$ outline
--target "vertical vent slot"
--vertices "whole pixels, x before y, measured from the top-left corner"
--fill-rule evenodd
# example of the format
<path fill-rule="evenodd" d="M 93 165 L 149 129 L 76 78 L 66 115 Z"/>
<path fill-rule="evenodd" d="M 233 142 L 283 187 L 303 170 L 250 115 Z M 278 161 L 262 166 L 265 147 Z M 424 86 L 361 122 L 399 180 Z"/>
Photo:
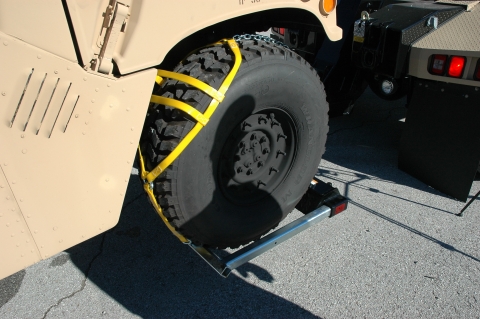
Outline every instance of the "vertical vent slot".
<path fill-rule="evenodd" d="M 41 126 L 44 120 L 50 105 L 53 97 L 57 88 L 58 84 L 60 80 L 60 78 L 58 78 L 56 83 L 49 100 L 43 115 L 40 122 L 38 129 L 36 133 L 37 136 L 41 128 Z"/>
<path fill-rule="evenodd" d="M 50 138 L 52 134 L 57 121 L 59 116 L 61 112 L 67 96 L 71 87 L 72 83 L 70 81 L 70 83 L 64 97 L 61 105 L 54 122 L 52 128 L 48 137 L 49 138 Z"/>
<path fill-rule="evenodd" d="M 42 81 L 39 89 L 34 102 L 30 111 L 23 130 L 25 132 L 29 122 L 32 114 L 34 110 L 36 104 L 38 100 L 38 98 L 41 92 L 45 81 L 47 77 L 47 73 L 45 73 L 45 75 Z"/>
<path fill-rule="evenodd" d="M 65 128 L 63 132 L 64 133 L 66 132 L 68 125 L 72 117 L 76 107 L 79 99 L 81 97 L 78 95 L 72 110 L 70 114 L 69 118 L 65 126 Z"/>
<path fill-rule="evenodd" d="M 26 92 L 32 76 L 34 72 L 34 68 L 33 67 L 28 77 L 23 91 L 20 98 L 16 109 L 10 123 L 10 128 L 13 126 L 14 122 L 23 99 Z"/>

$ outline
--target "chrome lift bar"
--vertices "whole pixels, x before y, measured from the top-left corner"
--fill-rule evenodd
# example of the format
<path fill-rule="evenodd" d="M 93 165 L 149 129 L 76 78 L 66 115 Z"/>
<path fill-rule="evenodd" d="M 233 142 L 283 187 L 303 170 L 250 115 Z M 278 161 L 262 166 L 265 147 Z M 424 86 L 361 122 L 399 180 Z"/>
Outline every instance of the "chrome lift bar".
<path fill-rule="evenodd" d="M 347 203 L 347 199 L 339 194 L 338 190 L 332 186 L 314 178 L 308 190 L 297 207 L 301 212 L 311 211 L 303 216 L 264 237 L 259 240 L 248 245 L 235 252 L 224 257 L 219 257 L 209 248 L 188 243 L 189 246 L 201 257 L 219 274 L 225 278 L 230 274 L 232 270 L 238 267 L 300 233 L 301 232 L 327 218 L 337 214 L 346 209 Z M 311 210 L 312 206 L 317 208 Z"/>

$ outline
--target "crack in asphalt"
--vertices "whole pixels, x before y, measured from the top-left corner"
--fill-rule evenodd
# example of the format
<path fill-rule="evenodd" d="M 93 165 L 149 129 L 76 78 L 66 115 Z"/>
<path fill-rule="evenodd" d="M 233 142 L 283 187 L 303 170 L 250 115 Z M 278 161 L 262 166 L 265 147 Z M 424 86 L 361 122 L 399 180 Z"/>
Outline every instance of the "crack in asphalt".
<path fill-rule="evenodd" d="M 105 240 L 107 234 L 114 230 L 113 228 L 105 232 L 102 236 L 102 240 L 99 246 L 100 247 L 98 252 L 92 259 L 89 264 L 85 273 L 85 277 L 82 281 L 80 289 L 73 292 L 67 296 L 60 298 L 55 304 L 51 306 L 47 309 L 41 319 L 45 319 L 46 317 L 53 308 L 57 307 L 65 300 L 74 297 L 78 293 L 84 290 L 90 272 L 93 266 L 93 264 L 96 260 L 103 252 Z M 133 199 L 122 206 L 122 210 L 132 204 L 140 198 L 146 194 L 142 192 Z"/>
<path fill-rule="evenodd" d="M 83 291 L 86 286 L 86 282 L 88 278 L 90 271 L 92 268 L 93 264 L 95 261 L 103 252 L 104 245 L 106 236 L 110 231 L 108 231 L 103 234 L 102 239 L 98 253 L 94 256 L 88 266 L 87 270 L 86 270 L 84 279 L 82 281 L 80 289 L 77 290 L 73 292 L 67 296 L 63 297 L 57 301 L 54 305 L 51 306 L 47 309 L 41 319 L 45 319 L 46 317 L 53 308 L 57 307 L 65 300 L 70 298 L 74 296 L 78 293 L 82 291 Z"/>

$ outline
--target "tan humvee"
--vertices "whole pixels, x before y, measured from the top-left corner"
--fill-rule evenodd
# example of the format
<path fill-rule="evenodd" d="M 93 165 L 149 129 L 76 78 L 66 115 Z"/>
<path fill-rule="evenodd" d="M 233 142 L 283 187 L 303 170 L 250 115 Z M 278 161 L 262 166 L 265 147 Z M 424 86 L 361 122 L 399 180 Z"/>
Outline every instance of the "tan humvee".
<path fill-rule="evenodd" d="M 336 26 L 335 2 L 331 0 L 270 0 L 144 1 L 28 0 L 0 0 L 0 234 L 0 279 L 107 230 L 117 223 L 157 75 L 157 68 L 169 58 L 177 63 L 191 50 L 219 40 L 231 31 L 241 34 L 243 27 L 252 29 L 262 24 L 281 22 L 286 11 L 292 22 L 309 20 L 313 28 L 322 28 L 332 41 L 342 38 L 342 30 Z M 300 173 L 291 187 L 302 194 L 312 175 Z M 291 194 L 292 189 L 286 189 L 285 199 Z M 293 198 L 288 207 L 300 198 Z"/>

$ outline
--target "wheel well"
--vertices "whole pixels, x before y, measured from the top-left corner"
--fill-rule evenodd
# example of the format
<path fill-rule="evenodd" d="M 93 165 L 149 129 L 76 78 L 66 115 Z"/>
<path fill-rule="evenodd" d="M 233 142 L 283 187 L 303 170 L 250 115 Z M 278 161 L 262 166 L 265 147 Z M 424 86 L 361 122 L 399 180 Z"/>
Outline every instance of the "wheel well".
<path fill-rule="evenodd" d="M 324 33 L 323 27 L 319 20 L 310 12 L 305 10 L 293 8 L 283 8 L 257 12 L 242 16 L 223 21 L 198 31 L 185 38 L 180 41 L 170 50 L 161 64 L 160 68 L 168 70 L 173 69 L 178 62 L 189 53 L 197 48 L 207 45 L 223 38 L 232 37 L 237 34 L 252 33 L 259 31 L 266 31 L 272 26 L 285 28 L 300 29 Z"/>

